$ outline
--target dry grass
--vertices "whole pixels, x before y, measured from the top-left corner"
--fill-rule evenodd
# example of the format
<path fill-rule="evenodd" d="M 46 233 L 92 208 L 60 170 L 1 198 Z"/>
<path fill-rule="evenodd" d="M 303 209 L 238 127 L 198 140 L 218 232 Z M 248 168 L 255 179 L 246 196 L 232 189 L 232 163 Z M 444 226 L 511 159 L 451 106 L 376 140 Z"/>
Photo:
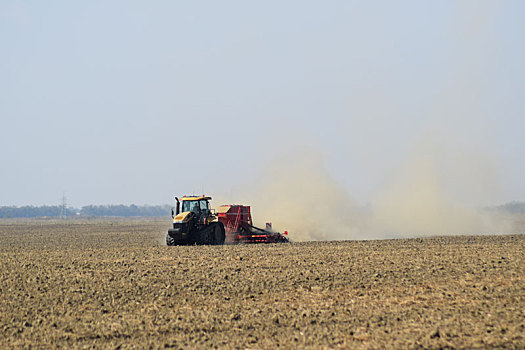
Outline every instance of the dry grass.
<path fill-rule="evenodd" d="M 12 221 L 0 221 L 0 348 L 189 348 L 274 348 L 279 346 L 289 348 L 525 348 L 525 236 L 444 237 L 424 239 L 304 243 L 281 245 L 167 247 L 161 244 L 170 221 L 137 220 L 101 221 Z"/>

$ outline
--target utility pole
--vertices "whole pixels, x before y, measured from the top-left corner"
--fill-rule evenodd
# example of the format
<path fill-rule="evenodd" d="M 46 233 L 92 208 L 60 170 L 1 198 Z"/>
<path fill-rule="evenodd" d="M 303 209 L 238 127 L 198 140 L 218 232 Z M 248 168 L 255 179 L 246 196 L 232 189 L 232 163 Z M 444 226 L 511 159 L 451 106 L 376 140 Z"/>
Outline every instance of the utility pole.
<path fill-rule="evenodd" d="M 62 198 L 62 203 L 60 209 L 60 218 L 62 219 L 66 219 L 67 217 L 67 201 L 66 196 L 64 191 Z"/>

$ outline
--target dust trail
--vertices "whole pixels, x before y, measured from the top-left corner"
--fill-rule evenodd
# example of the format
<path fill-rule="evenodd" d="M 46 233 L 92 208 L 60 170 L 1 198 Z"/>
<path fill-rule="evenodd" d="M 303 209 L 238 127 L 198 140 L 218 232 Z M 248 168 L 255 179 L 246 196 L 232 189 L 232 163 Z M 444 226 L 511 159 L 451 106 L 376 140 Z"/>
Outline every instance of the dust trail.
<path fill-rule="evenodd" d="M 509 229 L 497 215 L 480 209 L 490 200 L 497 187 L 497 175 L 493 165 L 488 159 L 473 152 L 468 152 L 457 147 L 448 149 L 431 138 L 427 137 L 417 143 L 409 159 L 390 175 L 389 183 L 376 199 L 371 227 L 376 234 L 386 237 L 402 237 L 456 234 L 482 234 L 499 233 Z"/>
<path fill-rule="evenodd" d="M 498 191 L 498 173 L 490 154 L 490 130 L 486 122 L 489 117 L 483 103 L 486 98 L 487 73 L 494 63 L 491 51 L 493 45 L 491 11 L 487 4 L 477 6 L 458 7 L 456 15 L 445 26 L 443 35 L 447 38 L 451 54 L 444 63 L 445 67 L 438 94 L 425 101 L 426 110 L 422 115 L 416 110 L 394 111 L 377 116 L 369 113 L 377 103 L 376 97 L 361 107 L 352 109 L 352 114 L 379 125 L 395 125 L 392 121 L 404 121 L 404 113 L 418 115 L 422 126 L 413 130 L 427 130 L 413 143 L 411 152 L 401 155 L 404 160 L 388 173 L 382 175 L 384 187 L 379 190 L 371 208 L 363 208 L 335 181 L 324 167 L 322 154 L 310 151 L 290 153 L 287 158 L 280 156 L 270 164 L 262 179 L 256 184 L 250 200 L 255 207 L 256 218 L 262 217 L 274 221 L 276 228 L 288 228 L 294 240 L 324 239 L 358 239 L 424 236 L 428 235 L 502 233 L 510 230 L 507 220 L 493 213 L 478 209 L 493 203 L 493 198 Z M 377 149 L 370 143 L 383 141 L 363 139 L 363 143 L 357 146 L 364 151 Z M 383 147 L 386 151 L 379 150 L 381 157 L 388 157 L 388 147 Z M 340 143 L 353 149 L 343 135 Z M 347 127 L 362 128 L 362 123 L 354 123 Z M 405 94 L 410 96 L 411 92 L 409 87 Z"/>
<path fill-rule="evenodd" d="M 288 229 L 293 240 L 362 239 L 405 237 L 451 234 L 482 234 L 511 232 L 512 226 L 506 218 L 480 208 L 493 204 L 498 192 L 498 173 L 490 150 L 495 147 L 491 142 L 490 117 L 484 103 L 489 98 L 487 73 L 494 65 L 493 49 L 495 45 L 491 18 L 492 8 L 489 4 L 476 2 L 465 7 L 459 6 L 453 16 L 444 23 L 443 32 L 450 55 L 445 57 L 440 78 L 429 82 L 421 82 L 421 86 L 429 89 L 428 100 L 424 101 L 424 110 L 409 106 L 374 113 L 378 106 L 397 93 L 384 97 L 372 91 L 372 98 L 354 102 L 351 115 L 339 115 L 337 123 L 343 129 L 363 130 L 372 129 L 377 125 L 388 125 L 388 134 L 394 134 L 408 120 L 406 116 L 418 116 L 401 133 L 411 140 L 418 136 L 408 154 L 390 154 L 389 142 L 373 136 L 360 138 L 358 143 L 352 143 L 342 131 L 338 146 L 380 159 L 403 159 L 398 165 L 381 176 L 385 185 L 380 188 L 370 207 L 364 207 L 354 201 L 350 193 L 334 180 L 323 164 L 323 153 L 303 147 L 293 147 L 297 142 L 280 143 L 281 149 L 265 152 L 276 155 L 269 163 L 261 178 L 243 192 L 244 196 L 236 199 L 253 206 L 255 220 L 260 224 L 271 220 L 277 230 Z M 302 132 L 300 122 L 291 127 L 281 124 L 279 129 L 289 129 L 284 134 L 296 135 Z M 316 137 L 302 137 L 310 143 L 318 142 Z M 404 96 L 413 95 L 410 87 L 405 87 Z M 290 149 L 307 149 L 303 151 L 287 151 Z M 346 161 L 339 158 L 341 165 Z"/>
<path fill-rule="evenodd" d="M 362 206 L 355 202 L 347 191 L 332 178 L 324 166 L 322 155 L 312 150 L 296 152 L 286 157 L 282 156 L 270 164 L 257 182 L 244 192 L 241 202 L 252 205 L 254 217 L 257 224 L 261 225 L 270 220 L 278 231 L 288 230 L 293 241 L 321 240 L 368 239 L 427 236 L 432 235 L 489 234 L 511 232 L 512 227 L 507 217 L 481 209 L 483 200 L 490 200 L 496 178 L 490 162 L 484 162 L 484 158 L 462 150 L 457 147 L 448 150 L 427 136 L 414 145 L 414 150 L 404 163 L 390 174 L 384 174 L 388 181 L 371 206 Z"/>
<path fill-rule="evenodd" d="M 342 187 L 332 180 L 322 163 L 321 157 L 312 152 L 303 152 L 289 157 L 283 157 L 267 167 L 258 185 L 253 187 L 251 191 L 247 191 L 247 202 L 252 204 L 253 208 L 254 220 L 260 225 L 266 221 L 272 221 L 274 228 L 281 231 L 287 230 L 291 232 L 292 239 L 298 241 L 313 240 L 346 239 L 358 236 L 362 222 L 359 218 L 364 214 L 362 209 L 358 207 Z"/>

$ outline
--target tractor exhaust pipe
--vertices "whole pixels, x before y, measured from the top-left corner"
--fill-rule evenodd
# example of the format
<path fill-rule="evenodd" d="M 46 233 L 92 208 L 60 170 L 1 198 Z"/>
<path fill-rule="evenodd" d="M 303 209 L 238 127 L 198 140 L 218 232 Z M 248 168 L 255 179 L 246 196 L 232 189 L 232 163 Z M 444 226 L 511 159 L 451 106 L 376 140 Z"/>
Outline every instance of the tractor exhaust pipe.
<path fill-rule="evenodd" d="M 175 212 L 173 207 L 171 210 L 171 214 L 172 218 L 176 218 L 174 217 L 179 214 L 180 210 L 180 203 L 178 198 L 176 196 L 175 199 L 177 203 L 175 208 Z"/>

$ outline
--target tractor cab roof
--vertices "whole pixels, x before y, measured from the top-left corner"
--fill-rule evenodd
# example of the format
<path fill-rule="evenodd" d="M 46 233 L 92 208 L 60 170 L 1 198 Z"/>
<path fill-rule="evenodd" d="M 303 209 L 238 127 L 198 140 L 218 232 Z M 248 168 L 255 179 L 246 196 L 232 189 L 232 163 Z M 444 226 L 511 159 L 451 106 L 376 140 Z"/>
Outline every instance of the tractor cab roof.
<path fill-rule="evenodd" d="M 212 198 L 208 196 L 203 195 L 201 196 L 186 196 L 186 195 L 180 198 L 181 201 L 190 201 L 207 200 L 211 200 Z"/>

